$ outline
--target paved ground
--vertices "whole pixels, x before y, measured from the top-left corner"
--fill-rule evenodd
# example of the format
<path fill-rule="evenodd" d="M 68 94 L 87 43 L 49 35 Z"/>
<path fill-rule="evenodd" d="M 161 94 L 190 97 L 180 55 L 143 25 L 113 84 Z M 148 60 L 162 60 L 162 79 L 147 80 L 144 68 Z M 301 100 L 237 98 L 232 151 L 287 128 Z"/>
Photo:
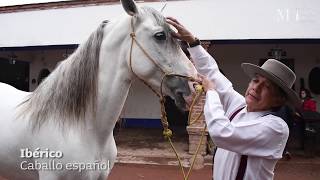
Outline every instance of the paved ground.
<path fill-rule="evenodd" d="M 183 180 L 180 170 L 178 166 L 162 165 L 155 165 L 135 164 L 129 163 L 125 164 L 121 163 L 117 163 L 112 170 L 108 180 Z M 279 162 L 276 168 L 274 180 L 320 180 L 320 164 L 319 158 L 315 159 L 308 159 L 294 158 L 289 161 L 283 161 Z M 212 174 L 212 166 L 207 165 L 203 169 L 197 170 L 193 170 L 189 180 L 211 180 Z M 0 180 L 6 180 L 3 179 L 0 176 Z"/>
<path fill-rule="evenodd" d="M 121 164 L 116 164 L 111 173 L 108 180 L 178 180 L 183 179 L 181 172 L 177 166 L 157 165 L 128 164 L 123 164 L 119 163 Z M 278 163 L 275 173 L 274 180 L 320 180 L 320 163 L 314 163 L 312 164 L 299 162 L 295 160 L 291 160 L 287 162 L 282 162 Z M 191 173 L 190 180 L 212 180 L 212 166 L 205 166 L 205 168 L 198 170 L 193 170 Z"/>
<path fill-rule="evenodd" d="M 112 170 L 108 180 L 183 180 L 183 177 L 180 170 L 178 166 L 158 165 L 153 165 L 131 164 L 123 164 L 119 163 L 121 164 L 116 164 L 116 165 Z M 191 172 L 190 180 L 209 180 L 211 176 L 212 172 L 211 166 L 206 166 L 206 167 L 200 170 L 195 170 Z"/>
<path fill-rule="evenodd" d="M 174 180 L 184 179 L 178 166 L 172 166 L 178 164 L 178 163 L 168 144 L 161 136 L 161 130 L 155 130 L 145 129 L 141 130 L 131 129 L 125 129 L 118 132 L 115 135 L 118 146 L 118 154 L 117 161 L 118 161 L 112 171 L 108 180 Z M 277 165 L 275 173 L 275 180 L 320 180 L 320 157 L 307 158 L 300 154 L 302 153 L 296 152 L 293 156 L 291 160 L 280 160 Z M 187 135 L 183 131 L 175 130 L 175 135 L 173 140 L 185 166 L 189 166 L 189 161 L 190 155 L 188 154 Z M 198 170 L 193 170 L 191 174 L 190 180 L 208 180 L 212 179 L 212 156 L 209 155 L 204 158 L 205 164 L 205 168 Z"/>
<path fill-rule="evenodd" d="M 161 136 L 161 130 L 139 129 L 141 130 L 131 129 L 125 129 L 116 132 L 115 134 L 118 150 L 117 162 L 112 170 L 108 180 L 179 180 L 183 177 L 179 168 L 177 165 L 178 163 L 167 142 Z M 320 180 L 320 156 L 311 158 L 307 158 L 296 152 L 290 161 L 280 160 L 277 165 L 275 173 L 275 180 Z M 173 139 L 177 149 L 183 161 L 184 166 L 188 167 L 190 156 L 188 153 L 187 136 L 185 132 L 175 130 L 175 135 Z M 199 170 L 193 170 L 191 174 L 190 180 L 212 180 L 212 156 L 209 155 L 204 157 L 205 167 Z M 0 177 L 0 180 L 5 180 Z"/>

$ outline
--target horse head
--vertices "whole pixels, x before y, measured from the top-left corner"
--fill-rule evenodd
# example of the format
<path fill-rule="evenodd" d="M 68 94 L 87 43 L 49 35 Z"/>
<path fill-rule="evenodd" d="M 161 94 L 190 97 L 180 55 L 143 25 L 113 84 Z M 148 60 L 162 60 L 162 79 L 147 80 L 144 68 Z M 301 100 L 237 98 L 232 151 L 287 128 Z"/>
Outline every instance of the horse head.
<path fill-rule="evenodd" d="M 173 31 L 167 23 L 165 17 L 157 11 L 149 7 L 145 7 L 139 8 L 133 0 L 121 0 L 122 5 L 125 10 L 131 19 L 131 48 L 127 56 L 129 60 L 129 67 L 136 76 L 154 89 L 158 93 L 163 90 L 164 94 L 169 96 L 174 99 L 177 106 L 181 109 L 185 109 L 186 105 L 185 101 L 183 97 L 189 95 L 191 91 L 189 87 L 188 80 L 182 76 L 194 78 L 197 74 L 195 67 L 183 52 L 179 45 L 178 41 L 171 34 Z M 181 75 L 177 76 L 172 75 L 168 76 L 170 74 Z M 163 79 L 163 87 L 161 85 Z"/>

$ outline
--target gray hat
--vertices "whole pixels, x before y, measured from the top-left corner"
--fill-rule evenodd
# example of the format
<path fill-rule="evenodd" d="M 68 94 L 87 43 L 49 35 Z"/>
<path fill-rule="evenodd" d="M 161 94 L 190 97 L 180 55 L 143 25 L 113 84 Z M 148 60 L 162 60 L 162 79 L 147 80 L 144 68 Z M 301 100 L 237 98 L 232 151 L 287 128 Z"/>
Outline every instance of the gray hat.
<path fill-rule="evenodd" d="M 260 67 L 256 65 L 248 63 L 242 63 L 241 65 L 243 70 L 249 77 L 253 77 L 257 74 L 259 74 L 265 77 L 280 87 L 285 93 L 290 103 L 296 107 L 299 108 L 301 102 L 297 94 L 291 89 L 296 79 L 296 76 L 294 72 L 288 67 L 284 64 L 277 60 L 273 59 L 269 59 Z"/>

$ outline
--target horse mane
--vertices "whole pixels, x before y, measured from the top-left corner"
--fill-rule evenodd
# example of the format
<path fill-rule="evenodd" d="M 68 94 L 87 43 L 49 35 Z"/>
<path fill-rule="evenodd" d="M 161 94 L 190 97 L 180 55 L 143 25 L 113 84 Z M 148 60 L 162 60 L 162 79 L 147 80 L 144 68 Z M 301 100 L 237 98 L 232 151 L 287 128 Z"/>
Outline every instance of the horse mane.
<path fill-rule="evenodd" d="M 93 117 L 95 115 L 96 111 L 98 83 L 99 58 L 100 48 L 103 38 L 103 29 L 107 22 L 105 20 L 90 36 L 84 43 L 79 46 L 75 52 L 59 64 L 51 74 L 37 87 L 34 92 L 30 94 L 24 102 L 19 105 L 23 108 L 20 115 L 29 115 L 33 129 L 41 127 L 48 119 L 52 118 L 63 127 L 64 124 L 72 124 L 84 122 L 86 114 L 90 109 L 93 113 Z"/>
<path fill-rule="evenodd" d="M 102 43 L 104 32 L 103 30 L 108 21 L 104 21 L 90 36 L 84 43 L 79 46 L 75 52 L 59 64 L 55 69 L 19 106 L 21 108 L 18 116 L 28 116 L 33 129 L 40 128 L 42 124 L 47 123 L 49 119 L 53 120 L 61 126 L 85 123 L 85 119 L 88 113 L 91 112 L 90 116 L 95 117 L 97 106 L 98 83 L 99 61 L 100 48 Z M 171 30 L 164 17 L 160 13 L 153 9 L 148 7 L 142 7 L 143 13 L 138 15 L 141 16 L 145 15 L 154 17 L 155 23 L 164 27 L 166 32 L 170 35 Z M 175 48 L 179 47 L 177 43 L 173 43 Z M 170 41 L 176 41 L 173 37 Z"/>

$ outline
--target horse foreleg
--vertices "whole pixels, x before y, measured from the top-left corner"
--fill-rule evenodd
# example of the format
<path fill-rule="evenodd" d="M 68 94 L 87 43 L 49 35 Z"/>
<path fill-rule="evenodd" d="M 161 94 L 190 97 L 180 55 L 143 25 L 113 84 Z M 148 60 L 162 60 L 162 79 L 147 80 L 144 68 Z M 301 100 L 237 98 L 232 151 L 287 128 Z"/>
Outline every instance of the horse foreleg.
<path fill-rule="evenodd" d="M 101 173 L 99 179 L 104 180 L 107 178 L 111 171 L 111 170 L 113 167 L 116 160 L 117 152 L 116 144 L 114 139 L 113 135 L 110 135 L 105 146 L 104 157 L 104 162 L 107 163 L 107 169 L 102 172 Z"/>

